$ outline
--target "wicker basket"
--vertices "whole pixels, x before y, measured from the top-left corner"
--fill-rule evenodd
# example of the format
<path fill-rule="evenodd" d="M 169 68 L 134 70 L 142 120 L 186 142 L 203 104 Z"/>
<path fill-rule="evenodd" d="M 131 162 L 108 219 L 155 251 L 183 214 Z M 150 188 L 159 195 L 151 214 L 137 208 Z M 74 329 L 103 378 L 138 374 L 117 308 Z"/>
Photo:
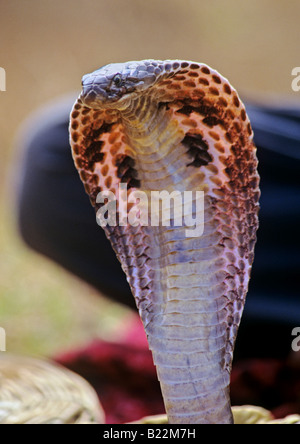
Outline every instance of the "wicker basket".
<path fill-rule="evenodd" d="M 279 419 L 274 419 L 269 411 L 263 408 L 249 405 L 239 406 L 232 408 L 234 420 L 234 424 L 300 424 L 300 416 L 295 414 L 296 415 L 290 415 L 285 418 Z M 167 424 L 167 415 L 158 415 L 156 416 L 151 416 L 143 418 L 141 420 L 131 423 L 134 424 Z"/>
<path fill-rule="evenodd" d="M 0 424 L 104 424 L 104 414 L 96 394 L 89 384 L 79 376 L 68 370 L 55 364 L 41 360 L 1 353 L 0 358 Z"/>

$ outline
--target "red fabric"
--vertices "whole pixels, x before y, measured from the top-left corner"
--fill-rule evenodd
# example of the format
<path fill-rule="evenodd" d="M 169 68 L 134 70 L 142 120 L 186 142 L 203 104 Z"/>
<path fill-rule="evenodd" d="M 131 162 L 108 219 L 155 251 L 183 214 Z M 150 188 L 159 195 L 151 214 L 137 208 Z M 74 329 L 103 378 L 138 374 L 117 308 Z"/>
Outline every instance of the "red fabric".
<path fill-rule="evenodd" d="M 56 361 L 84 377 L 96 390 L 106 415 L 106 423 L 111 424 L 117 424 L 137 420 L 144 416 L 159 414 L 165 411 L 155 368 L 141 321 L 138 316 L 126 330 L 122 340 L 118 343 L 96 340 L 80 349 L 64 353 L 56 357 Z M 300 361 L 283 361 L 272 359 L 252 359 L 239 362 L 234 365 L 231 382 L 231 396 L 233 405 L 253 404 L 261 406 L 271 410 L 275 417 L 279 418 L 294 413 L 300 413 Z"/>
<path fill-rule="evenodd" d="M 137 420 L 146 415 L 165 413 L 164 406 L 154 364 L 149 350 L 145 333 L 138 317 L 125 333 L 122 341 L 118 343 L 113 343 L 100 340 L 96 340 L 81 349 L 64 353 L 54 359 L 59 363 L 84 377 L 96 390 L 106 415 L 106 423 L 111 424 L 117 424 Z"/>
<path fill-rule="evenodd" d="M 252 359 L 239 362 L 234 366 L 231 379 L 231 397 L 233 405 L 251 404 L 261 406 L 271 410 L 274 418 L 281 418 L 296 413 L 300 414 L 300 363 L 291 359 L 282 360 L 272 359 Z"/>

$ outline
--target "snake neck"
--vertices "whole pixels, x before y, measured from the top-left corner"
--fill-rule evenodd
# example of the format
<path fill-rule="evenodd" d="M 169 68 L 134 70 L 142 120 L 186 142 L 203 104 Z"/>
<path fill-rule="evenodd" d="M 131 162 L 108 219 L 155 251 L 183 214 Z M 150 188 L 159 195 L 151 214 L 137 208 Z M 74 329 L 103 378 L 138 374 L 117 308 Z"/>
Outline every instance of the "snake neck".
<path fill-rule="evenodd" d="M 143 95 L 131 102 L 127 109 L 123 110 L 121 113 L 122 122 L 124 126 L 131 145 L 137 154 L 150 154 L 162 151 L 161 141 L 163 141 L 163 135 L 168 136 L 167 139 L 170 146 L 172 143 L 172 132 L 178 132 L 178 125 L 171 125 L 171 114 L 166 103 L 161 102 L 150 93 Z"/>
<path fill-rule="evenodd" d="M 202 238 L 186 237 L 184 226 L 173 229 L 169 227 L 144 227 L 131 232 L 129 228 L 124 228 L 124 233 L 130 234 L 133 247 L 128 243 L 128 252 L 122 263 L 132 289 L 147 335 L 149 343 L 158 372 L 170 422 L 231 422 L 228 387 L 231 362 L 231 354 L 226 352 L 225 345 L 228 340 L 228 334 L 226 322 L 226 287 L 223 282 L 227 275 L 223 268 L 226 262 L 221 260 L 218 246 L 221 236 L 217 231 L 218 223 L 211 221 Z M 188 156 L 186 147 L 181 143 L 184 138 L 184 133 L 173 116 L 173 110 L 163 101 L 156 100 L 149 94 L 138 99 L 122 112 L 121 117 L 128 143 L 134 152 L 137 172 L 138 171 L 142 191 L 163 190 L 194 191 L 203 189 L 203 173 L 192 166 L 187 167 L 191 161 Z M 142 268 L 137 265 L 142 260 L 146 262 Z M 209 196 L 205 206 L 211 206 Z M 210 220 L 210 209 L 206 216 Z M 205 408 L 208 412 L 203 415 Z"/>
<path fill-rule="evenodd" d="M 190 162 L 186 154 L 186 148 L 181 143 L 184 138 L 184 131 L 173 117 L 173 110 L 164 102 L 158 97 L 154 97 L 150 92 L 132 101 L 128 107 L 120 113 L 122 123 L 127 140 L 128 145 L 130 146 L 133 153 L 135 164 L 135 168 L 138 173 L 140 184 L 139 188 L 146 192 L 154 190 L 166 190 L 170 192 L 175 190 L 184 191 L 190 188 L 187 182 L 190 177 L 190 171 L 182 161 L 186 157 L 186 165 Z"/>
<path fill-rule="evenodd" d="M 156 100 L 152 96 L 150 92 L 148 92 L 132 100 L 128 103 L 127 107 L 120 111 L 123 123 L 126 127 L 126 129 L 130 132 L 132 140 L 136 136 L 142 135 L 144 136 L 153 130 L 152 128 L 153 122 L 157 122 L 158 118 L 160 114 Z"/>

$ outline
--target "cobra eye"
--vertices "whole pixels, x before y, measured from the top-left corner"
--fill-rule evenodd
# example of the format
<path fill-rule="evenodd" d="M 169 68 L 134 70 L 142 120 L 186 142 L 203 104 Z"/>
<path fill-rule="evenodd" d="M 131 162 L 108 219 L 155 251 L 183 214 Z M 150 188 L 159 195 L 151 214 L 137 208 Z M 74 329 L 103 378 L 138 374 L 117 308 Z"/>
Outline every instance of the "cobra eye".
<path fill-rule="evenodd" d="M 114 78 L 114 82 L 117 87 L 121 86 L 122 82 L 122 78 L 121 75 L 117 74 Z"/>

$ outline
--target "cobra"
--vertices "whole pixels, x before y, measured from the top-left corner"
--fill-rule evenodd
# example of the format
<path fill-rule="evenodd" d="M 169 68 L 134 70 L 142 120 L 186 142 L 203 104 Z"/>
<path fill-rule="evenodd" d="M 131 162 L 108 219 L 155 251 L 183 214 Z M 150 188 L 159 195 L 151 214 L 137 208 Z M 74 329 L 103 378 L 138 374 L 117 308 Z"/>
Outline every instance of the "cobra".
<path fill-rule="evenodd" d="M 120 261 L 132 290 L 145 329 L 160 383 L 169 423 L 179 424 L 200 423 L 233 423 L 230 401 L 230 378 L 234 346 L 245 300 L 254 253 L 258 223 L 259 182 L 256 153 L 251 126 L 243 104 L 234 88 L 216 71 L 204 64 L 181 60 L 143 60 L 105 66 L 83 77 L 81 94 L 71 112 L 70 137 L 74 161 L 92 203 L 98 211 L 97 196 L 101 190 L 117 193 L 120 184 L 126 184 L 128 201 L 134 191 L 139 190 L 149 194 L 153 191 L 204 191 L 204 233 L 197 238 L 186 236 L 186 226 L 158 226 L 126 225 L 106 226 L 105 231 Z M 195 199 L 190 207 L 193 213 L 196 203 Z"/>

